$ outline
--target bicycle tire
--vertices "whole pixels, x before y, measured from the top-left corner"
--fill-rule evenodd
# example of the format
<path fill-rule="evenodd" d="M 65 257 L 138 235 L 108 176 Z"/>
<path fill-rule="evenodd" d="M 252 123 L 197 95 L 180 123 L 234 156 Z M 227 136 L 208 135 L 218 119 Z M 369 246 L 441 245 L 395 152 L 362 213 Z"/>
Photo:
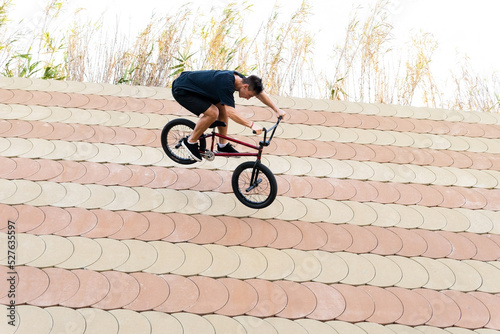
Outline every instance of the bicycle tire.
<path fill-rule="evenodd" d="M 181 140 L 191 134 L 196 124 L 188 119 L 179 118 L 169 121 L 164 127 L 161 133 L 161 144 L 164 151 L 169 158 L 180 164 L 192 164 L 196 162 L 190 155 L 182 145 L 179 145 Z M 205 139 L 200 137 L 199 143 L 201 148 L 205 147 Z"/>
<path fill-rule="evenodd" d="M 232 186 L 234 194 L 241 203 L 248 207 L 256 209 L 261 209 L 267 207 L 275 200 L 277 193 L 277 183 L 274 175 L 270 169 L 260 163 L 257 163 L 253 161 L 247 161 L 239 165 L 235 170 L 232 176 Z M 250 190 L 249 191 L 252 173 L 254 167 L 258 173 L 259 183 Z"/>

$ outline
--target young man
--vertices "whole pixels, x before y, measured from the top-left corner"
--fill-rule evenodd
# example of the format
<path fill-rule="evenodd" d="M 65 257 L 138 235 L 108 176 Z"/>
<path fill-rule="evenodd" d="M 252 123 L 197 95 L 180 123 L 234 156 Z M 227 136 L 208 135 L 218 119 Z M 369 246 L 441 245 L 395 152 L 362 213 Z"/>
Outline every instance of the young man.
<path fill-rule="evenodd" d="M 248 99 L 255 96 L 266 105 L 275 111 L 278 116 L 285 116 L 285 112 L 277 107 L 263 90 L 262 80 L 254 75 L 246 77 L 236 71 L 222 70 L 205 70 L 201 71 L 185 71 L 172 83 L 172 94 L 177 102 L 192 113 L 200 117 L 191 135 L 183 140 L 182 144 L 196 161 L 201 161 L 201 156 L 198 145 L 198 139 L 214 121 L 219 120 L 228 124 L 228 118 L 253 130 L 259 135 L 262 131 L 262 127 L 244 117 L 235 109 L 234 92 L 238 90 L 240 98 Z M 220 152 L 237 152 L 227 140 L 221 139 L 216 150 Z M 227 135 L 227 127 L 218 127 L 219 134 Z"/>

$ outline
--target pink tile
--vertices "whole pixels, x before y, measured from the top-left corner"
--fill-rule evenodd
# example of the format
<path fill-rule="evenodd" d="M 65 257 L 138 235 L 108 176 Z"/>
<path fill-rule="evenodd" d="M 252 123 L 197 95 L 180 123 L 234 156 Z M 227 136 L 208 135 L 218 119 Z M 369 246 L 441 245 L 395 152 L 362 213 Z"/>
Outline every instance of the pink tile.
<path fill-rule="evenodd" d="M 175 223 L 173 219 L 167 215 L 159 213 L 151 212 L 143 212 L 142 215 L 148 219 L 148 228 L 146 232 L 136 237 L 137 239 L 149 241 L 156 240 L 160 240 L 165 238 L 172 234 L 175 229 Z"/>
<path fill-rule="evenodd" d="M 414 292 L 421 295 L 428 301 L 431 306 L 432 310 L 432 317 L 425 323 L 430 326 L 443 327 L 450 327 L 456 324 L 460 319 L 461 314 L 460 309 L 455 301 L 443 293 L 432 290 L 422 289 L 415 289 Z"/>
<path fill-rule="evenodd" d="M 88 307 L 97 303 L 105 298 L 108 294 L 110 290 L 110 282 L 104 275 L 95 271 L 82 269 L 80 270 L 74 270 L 71 272 L 79 278 L 79 287 L 77 292 L 70 298 L 60 303 L 59 305 L 74 308 L 81 308 Z"/>
<path fill-rule="evenodd" d="M 374 250 L 377 246 L 378 242 L 376 237 L 371 231 L 360 226 L 354 225 L 346 224 L 342 226 L 351 234 L 353 238 L 353 242 L 351 246 L 345 250 L 348 252 L 351 252 L 360 254 L 363 253 L 368 253 Z"/>
<path fill-rule="evenodd" d="M 220 220 L 216 217 L 214 217 L 203 215 L 196 215 L 192 216 L 197 220 L 200 225 L 201 229 L 199 234 L 190 240 L 190 242 L 200 244 L 208 244 L 215 243 L 223 238 L 227 232 L 226 229 L 226 225 Z"/>
<path fill-rule="evenodd" d="M 71 221 L 69 225 L 63 229 L 59 231 L 55 232 L 55 234 L 63 236 L 79 236 L 89 232 L 96 226 L 98 221 L 96 216 L 92 211 L 80 208 L 67 208 L 66 210 L 71 216 Z"/>
<path fill-rule="evenodd" d="M 359 288 L 369 294 L 375 305 L 373 314 L 369 318 L 365 320 L 371 322 L 382 324 L 388 324 L 393 323 L 397 320 L 400 319 L 404 312 L 403 305 L 400 299 L 394 294 L 388 290 L 379 287 L 369 286 L 360 286 Z"/>
<path fill-rule="evenodd" d="M 427 245 L 427 249 L 424 253 L 420 254 L 425 257 L 436 258 L 436 259 L 443 258 L 447 257 L 453 251 L 453 246 L 448 239 L 447 239 L 440 234 L 433 231 L 426 230 L 420 229 L 415 229 L 414 232 L 424 239 Z"/>
<path fill-rule="evenodd" d="M 335 319 L 350 322 L 358 322 L 365 321 L 373 315 L 375 311 L 375 304 L 373 300 L 369 294 L 361 288 L 349 285 L 339 284 L 333 284 L 332 287 L 339 291 L 342 295 L 345 301 L 346 305 L 344 312 Z"/>
<path fill-rule="evenodd" d="M 316 306 L 313 312 L 306 316 L 308 318 L 321 321 L 332 320 L 341 315 L 345 311 L 346 305 L 345 299 L 341 293 L 333 287 L 329 285 L 315 282 L 306 282 L 302 284 L 312 291 L 316 298 Z"/>
<path fill-rule="evenodd" d="M 232 217 L 226 216 L 221 216 L 217 218 L 226 226 L 226 233 L 223 238 L 219 239 L 216 243 L 220 245 L 231 246 L 236 245 L 240 245 L 246 242 L 251 238 L 252 234 L 252 230 L 249 224 L 247 224 L 244 220 Z"/>
<path fill-rule="evenodd" d="M 474 257 L 477 253 L 477 249 L 473 242 L 469 239 L 460 234 L 447 231 L 435 231 L 439 234 L 445 238 L 451 243 L 452 247 L 452 252 L 448 256 L 448 257 L 459 260 L 470 259 Z"/>
<path fill-rule="evenodd" d="M 217 314 L 233 317 L 234 316 L 243 315 L 250 311 L 256 307 L 259 299 L 259 296 L 256 289 L 248 282 L 230 278 L 222 278 L 217 280 L 218 282 L 223 284 L 227 290 L 229 295 L 227 303 L 221 308 L 216 311 Z"/>
<path fill-rule="evenodd" d="M 140 289 L 137 297 L 131 303 L 124 306 L 123 308 L 138 311 L 142 311 L 151 310 L 159 306 L 165 302 L 169 296 L 170 290 L 168 283 L 160 276 L 141 272 L 131 273 L 130 276 L 134 278 L 139 284 Z M 134 289 L 135 285 L 133 285 Z"/>
<path fill-rule="evenodd" d="M 303 237 L 301 230 L 295 225 L 289 222 L 284 221 L 280 220 L 267 220 L 276 229 L 277 233 L 277 238 L 268 246 L 270 247 L 280 249 L 285 249 L 292 248 L 298 245 L 302 241 Z"/>
<path fill-rule="evenodd" d="M 490 320 L 490 313 L 488 309 L 485 304 L 471 294 L 469 294 L 457 291 L 448 290 L 441 292 L 448 297 L 452 299 L 458 306 L 460 310 L 460 320 L 454 324 L 455 326 L 465 328 L 473 329 L 480 328 L 487 325 Z"/>
<path fill-rule="evenodd" d="M 45 220 L 45 216 L 44 212 L 40 208 L 28 205 L 18 205 L 15 207 L 18 213 L 18 219 L 16 222 L 16 229 L 17 233 L 22 233 L 31 231 L 43 224 L 44 220 Z"/>
<path fill-rule="evenodd" d="M 96 209 L 98 210 L 92 210 L 92 212 L 97 218 L 97 225 L 93 229 L 88 232 L 84 233 L 82 236 L 89 238 L 102 238 L 107 237 L 116 233 L 122 229 L 124 222 L 122 217 L 117 213 L 112 211 L 106 210 Z"/>
<path fill-rule="evenodd" d="M 364 228 L 370 231 L 376 237 L 377 241 L 377 245 L 371 252 L 376 254 L 385 255 L 391 255 L 396 254 L 402 250 L 403 246 L 403 242 L 401 238 L 395 233 L 389 229 L 381 227 L 375 226 L 366 226 Z"/>
<path fill-rule="evenodd" d="M 299 221 L 291 221 L 292 224 L 299 228 L 302 234 L 302 240 L 294 248 L 307 251 L 312 250 L 316 250 L 321 248 L 327 244 L 328 240 L 328 236 L 326 232 L 322 228 L 315 224 L 307 222 Z"/>
<path fill-rule="evenodd" d="M 328 237 L 327 242 L 321 249 L 327 251 L 334 252 L 339 251 L 343 251 L 349 248 L 353 243 L 353 237 L 343 226 L 345 225 L 339 225 L 327 223 L 316 223 L 317 226 L 321 228 L 326 232 Z"/>
<path fill-rule="evenodd" d="M 257 247 L 265 247 L 275 241 L 277 237 L 277 231 L 273 225 L 268 222 L 264 220 L 253 218 L 242 218 L 243 221 L 250 226 L 251 232 L 251 237 L 240 245 L 253 248 Z"/>
<path fill-rule="evenodd" d="M 317 300 L 315 294 L 306 286 L 295 282 L 285 281 L 276 281 L 275 284 L 281 287 L 286 293 L 288 302 L 284 309 L 275 316 L 291 319 L 296 319 L 309 316 L 317 307 Z"/>
<path fill-rule="evenodd" d="M 48 206 L 44 207 L 40 207 L 44 214 L 45 218 L 42 224 L 34 229 L 29 232 L 33 234 L 44 235 L 53 234 L 66 228 L 71 222 L 71 216 L 68 211 L 62 208 Z"/>
<path fill-rule="evenodd" d="M 391 292 L 400 300 L 403 305 L 403 313 L 401 317 L 395 321 L 396 323 L 404 325 L 412 326 L 416 326 L 426 324 L 432 318 L 433 314 L 433 309 L 430 304 L 428 300 L 421 295 L 412 290 L 405 289 L 397 287 L 391 287 L 386 289 Z"/>
<path fill-rule="evenodd" d="M 426 251 L 428 247 L 427 243 L 423 237 L 416 233 L 417 229 L 407 229 L 394 227 L 387 228 L 398 235 L 402 241 L 402 249 L 396 254 L 398 255 L 410 257 L 414 256 L 418 256 L 422 255 Z"/>
<path fill-rule="evenodd" d="M 121 240 L 128 239 L 134 239 L 138 237 L 143 235 L 150 228 L 150 224 L 148 219 L 143 214 L 131 211 L 117 211 L 116 213 L 122 218 L 123 222 L 123 227 L 119 231 L 115 233 L 110 235 L 109 238 L 117 239 Z"/>
<path fill-rule="evenodd" d="M 46 291 L 40 296 L 28 302 L 32 305 L 43 307 L 60 305 L 75 295 L 79 288 L 80 282 L 77 275 L 76 275 L 71 271 L 59 268 L 45 268 L 43 270 L 48 277 L 50 283 Z"/>
<path fill-rule="evenodd" d="M 161 240 L 172 242 L 183 242 L 192 239 L 200 233 L 201 229 L 200 223 L 194 218 L 188 215 L 180 214 L 176 213 L 172 213 L 167 216 L 175 222 L 175 228 L 173 232 L 166 237 Z"/>
<path fill-rule="evenodd" d="M 225 285 L 217 280 L 208 277 L 198 276 L 188 278 L 196 284 L 199 294 L 198 298 L 194 304 L 185 310 L 186 312 L 198 314 L 206 314 L 213 313 L 219 310 L 227 304 L 229 297 L 229 292 Z"/>
<path fill-rule="evenodd" d="M 133 277 L 132 275 L 116 271 L 106 271 L 101 273 L 109 281 L 110 287 L 109 291 L 103 299 L 91 306 L 93 307 L 108 310 L 121 308 L 133 302 L 139 297 L 140 287 L 138 280 Z"/>
<path fill-rule="evenodd" d="M 244 281 L 248 283 L 257 291 L 258 297 L 256 306 L 245 314 L 258 317 L 269 317 L 277 314 L 284 310 L 288 302 L 287 295 L 284 289 L 277 284 L 269 281 L 257 279 L 252 279 Z"/>

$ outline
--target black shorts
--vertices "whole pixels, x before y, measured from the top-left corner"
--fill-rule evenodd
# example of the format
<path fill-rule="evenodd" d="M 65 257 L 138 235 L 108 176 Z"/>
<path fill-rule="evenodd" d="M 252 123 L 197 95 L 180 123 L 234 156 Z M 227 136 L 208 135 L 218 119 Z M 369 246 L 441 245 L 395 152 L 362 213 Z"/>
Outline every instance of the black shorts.
<path fill-rule="evenodd" d="M 217 104 L 217 102 L 211 101 L 206 97 L 199 94 L 182 89 L 178 89 L 172 88 L 172 94 L 175 100 L 182 106 L 194 114 L 198 116 L 205 112 L 213 104 Z"/>

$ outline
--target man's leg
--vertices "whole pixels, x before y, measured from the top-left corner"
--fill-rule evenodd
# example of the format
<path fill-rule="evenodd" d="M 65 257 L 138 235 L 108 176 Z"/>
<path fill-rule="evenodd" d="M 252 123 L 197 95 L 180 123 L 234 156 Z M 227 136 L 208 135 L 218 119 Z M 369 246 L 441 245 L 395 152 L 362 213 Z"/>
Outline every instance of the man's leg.
<path fill-rule="evenodd" d="M 217 118 L 219 114 L 219 109 L 212 104 L 202 115 L 198 121 L 192 133 L 189 138 L 189 143 L 193 143 L 197 142 L 199 138 L 209 127 Z"/>
<path fill-rule="evenodd" d="M 218 115 L 218 120 L 223 122 L 226 123 L 226 127 L 218 127 L 218 133 L 225 136 L 227 135 L 229 123 L 228 124 L 229 119 L 225 109 L 223 105 L 219 103 L 215 106 L 217 107 L 219 112 Z M 227 139 L 219 138 L 219 144 L 223 144 L 227 143 Z"/>

